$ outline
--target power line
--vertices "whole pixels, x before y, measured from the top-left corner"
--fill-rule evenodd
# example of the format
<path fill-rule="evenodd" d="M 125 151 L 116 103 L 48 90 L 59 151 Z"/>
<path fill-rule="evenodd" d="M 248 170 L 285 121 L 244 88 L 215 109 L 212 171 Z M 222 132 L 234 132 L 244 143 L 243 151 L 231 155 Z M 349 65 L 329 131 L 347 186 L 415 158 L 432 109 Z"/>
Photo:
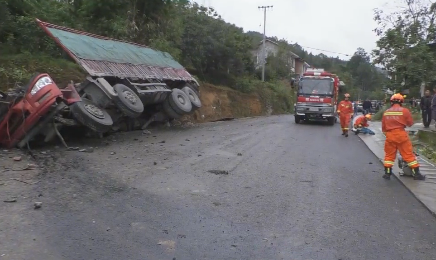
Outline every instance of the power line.
<path fill-rule="evenodd" d="M 353 56 L 354 55 L 342 53 L 338 52 L 325 50 L 316 48 L 309 47 L 300 45 L 301 44 L 295 43 L 302 47 L 308 49 L 312 49 L 325 52 L 338 54 L 343 55 L 349 57 Z"/>

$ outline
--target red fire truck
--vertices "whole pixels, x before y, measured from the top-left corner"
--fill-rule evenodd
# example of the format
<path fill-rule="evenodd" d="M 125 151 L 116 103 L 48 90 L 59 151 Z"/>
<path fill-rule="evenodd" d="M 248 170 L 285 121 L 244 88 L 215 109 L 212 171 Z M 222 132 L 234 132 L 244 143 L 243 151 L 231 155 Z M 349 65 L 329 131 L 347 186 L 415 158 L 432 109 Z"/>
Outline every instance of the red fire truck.
<path fill-rule="evenodd" d="M 294 106 L 295 119 L 295 123 L 299 123 L 303 120 L 327 120 L 330 125 L 334 125 L 337 120 L 336 106 L 337 106 L 340 81 L 338 76 L 323 70 L 324 69 L 308 69 L 299 80 L 296 98 L 296 102 Z"/>

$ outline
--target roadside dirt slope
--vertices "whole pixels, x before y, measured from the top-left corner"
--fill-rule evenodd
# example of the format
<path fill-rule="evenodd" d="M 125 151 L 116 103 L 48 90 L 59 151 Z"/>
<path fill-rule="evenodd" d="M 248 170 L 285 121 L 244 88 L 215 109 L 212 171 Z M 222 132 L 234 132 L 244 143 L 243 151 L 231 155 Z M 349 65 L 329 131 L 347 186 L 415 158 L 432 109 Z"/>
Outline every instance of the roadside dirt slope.
<path fill-rule="evenodd" d="M 185 119 L 191 119 L 195 122 L 208 122 L 228 118 L 237 118 L 253 116 L 259 116 L 265 114 L 265 109 L 257 94 L 247 94 L 236 91 L 229 88 L 214 86 L 206 83 L 201 85 L 201 93 L 200 98 L 203 106 L 191 116 Z"/>

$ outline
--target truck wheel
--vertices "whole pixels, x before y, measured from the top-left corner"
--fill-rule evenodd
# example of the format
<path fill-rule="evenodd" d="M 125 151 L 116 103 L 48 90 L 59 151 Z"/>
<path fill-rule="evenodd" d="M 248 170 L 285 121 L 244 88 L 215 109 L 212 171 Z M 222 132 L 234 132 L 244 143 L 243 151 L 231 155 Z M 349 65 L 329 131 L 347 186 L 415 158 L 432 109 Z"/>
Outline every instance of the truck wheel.
<path fill-rule="evenodd" d="M 124 84 L 115 84 L 113 87 L 114 91 L 119 95 L 115 97 L 114 96 L 113 100 L 116 105 L 123 113 L 125 115 L 131 118 L 137 118 L 142 114 L 144 110 L 144 106 L 138 95 L 132 90 Z"/>
<path fill-rule="evenodd" d="M 201 107 L 201 103 L 200 99 L 198 95 L 192 88 L 188 87 L 184 87 L 183 89 L 182 87 L 182 91 L 188 96 L 191 103 L 194 109 L 197 109 Z"/>
<path fill-rule="evenodd" d="M 300 123 L 301 119 L 299 116 L 295 116 L 295 123 L 298 124 Z"/>
<path fill-rule="evenodd" d="M 199 94 L 199 86 L 197 84 L 193 83 L 187 83 L 186 86 L 192 89 L 198 94 Z"/>
<path fill-rule="evenodd" d="M 335 117 L 329 117 L 327 120 L 329 125 L 333 125 L 331 126 L 335 125 Z"/>
<path fill-rule="evenodd" d="M 181 115 L 190 113 L 192 110 L 192 104 L 187 94 L 181 90 L 179 89 L 173 89 L 171 93 L 167 98 L 170 106 L 176 113 Z"/>
<path fill-rule="evenodd" d="M 182 117 L 183 116 L 174 111 L 172 107 L 171 107 L 169 103 L 169 99 L 166 99 L 163 103 L 163 107 L 164 111 L 167 115 L 169 118 L 174 119 L 178 119 Z"/>
<path fill-rule="evenodd" d="M 109 131 L 113 125 L 113 121 L 109 114 L 104 109 L 100 108 L 91 101 L 84 98 L 81 102 L 77 102 L 70 106 L 70 109 L 75 119 L 85 126 L 96 132 L 103 133 Z"/>

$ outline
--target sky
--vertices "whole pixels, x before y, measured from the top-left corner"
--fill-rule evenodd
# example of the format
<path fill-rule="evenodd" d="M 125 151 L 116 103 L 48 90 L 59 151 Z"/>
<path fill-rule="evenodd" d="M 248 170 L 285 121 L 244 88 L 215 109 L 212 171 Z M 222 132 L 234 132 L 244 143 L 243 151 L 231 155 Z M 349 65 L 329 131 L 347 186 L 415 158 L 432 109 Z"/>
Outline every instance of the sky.
<path fill-rule="evenodd" d="M 378 8 L 390 10 L 386 0 L 269 0 L 193 0 L 202 5 L 213 7 L 222 17 L 226 21 L 244 29 L 244 31 L 257 31 L 263 33 L 263 11 L 258 9 L 258 6 L 274 6 L 267 10 L 266 21 L 266 35 L 270 37 L 275 36 L 280 39 L 285 39 L 291 43 L 298 43 L 308 51 L 316 54 L 323 53 L 329 56 L 338 56 L 342 59 L 347 60 L 352 56 L 358 47 L 363 47 L 369 54 L 376 46 L 377 37 L 373 31 L 378 26 L 373 19 L 374 9 Z"/>

